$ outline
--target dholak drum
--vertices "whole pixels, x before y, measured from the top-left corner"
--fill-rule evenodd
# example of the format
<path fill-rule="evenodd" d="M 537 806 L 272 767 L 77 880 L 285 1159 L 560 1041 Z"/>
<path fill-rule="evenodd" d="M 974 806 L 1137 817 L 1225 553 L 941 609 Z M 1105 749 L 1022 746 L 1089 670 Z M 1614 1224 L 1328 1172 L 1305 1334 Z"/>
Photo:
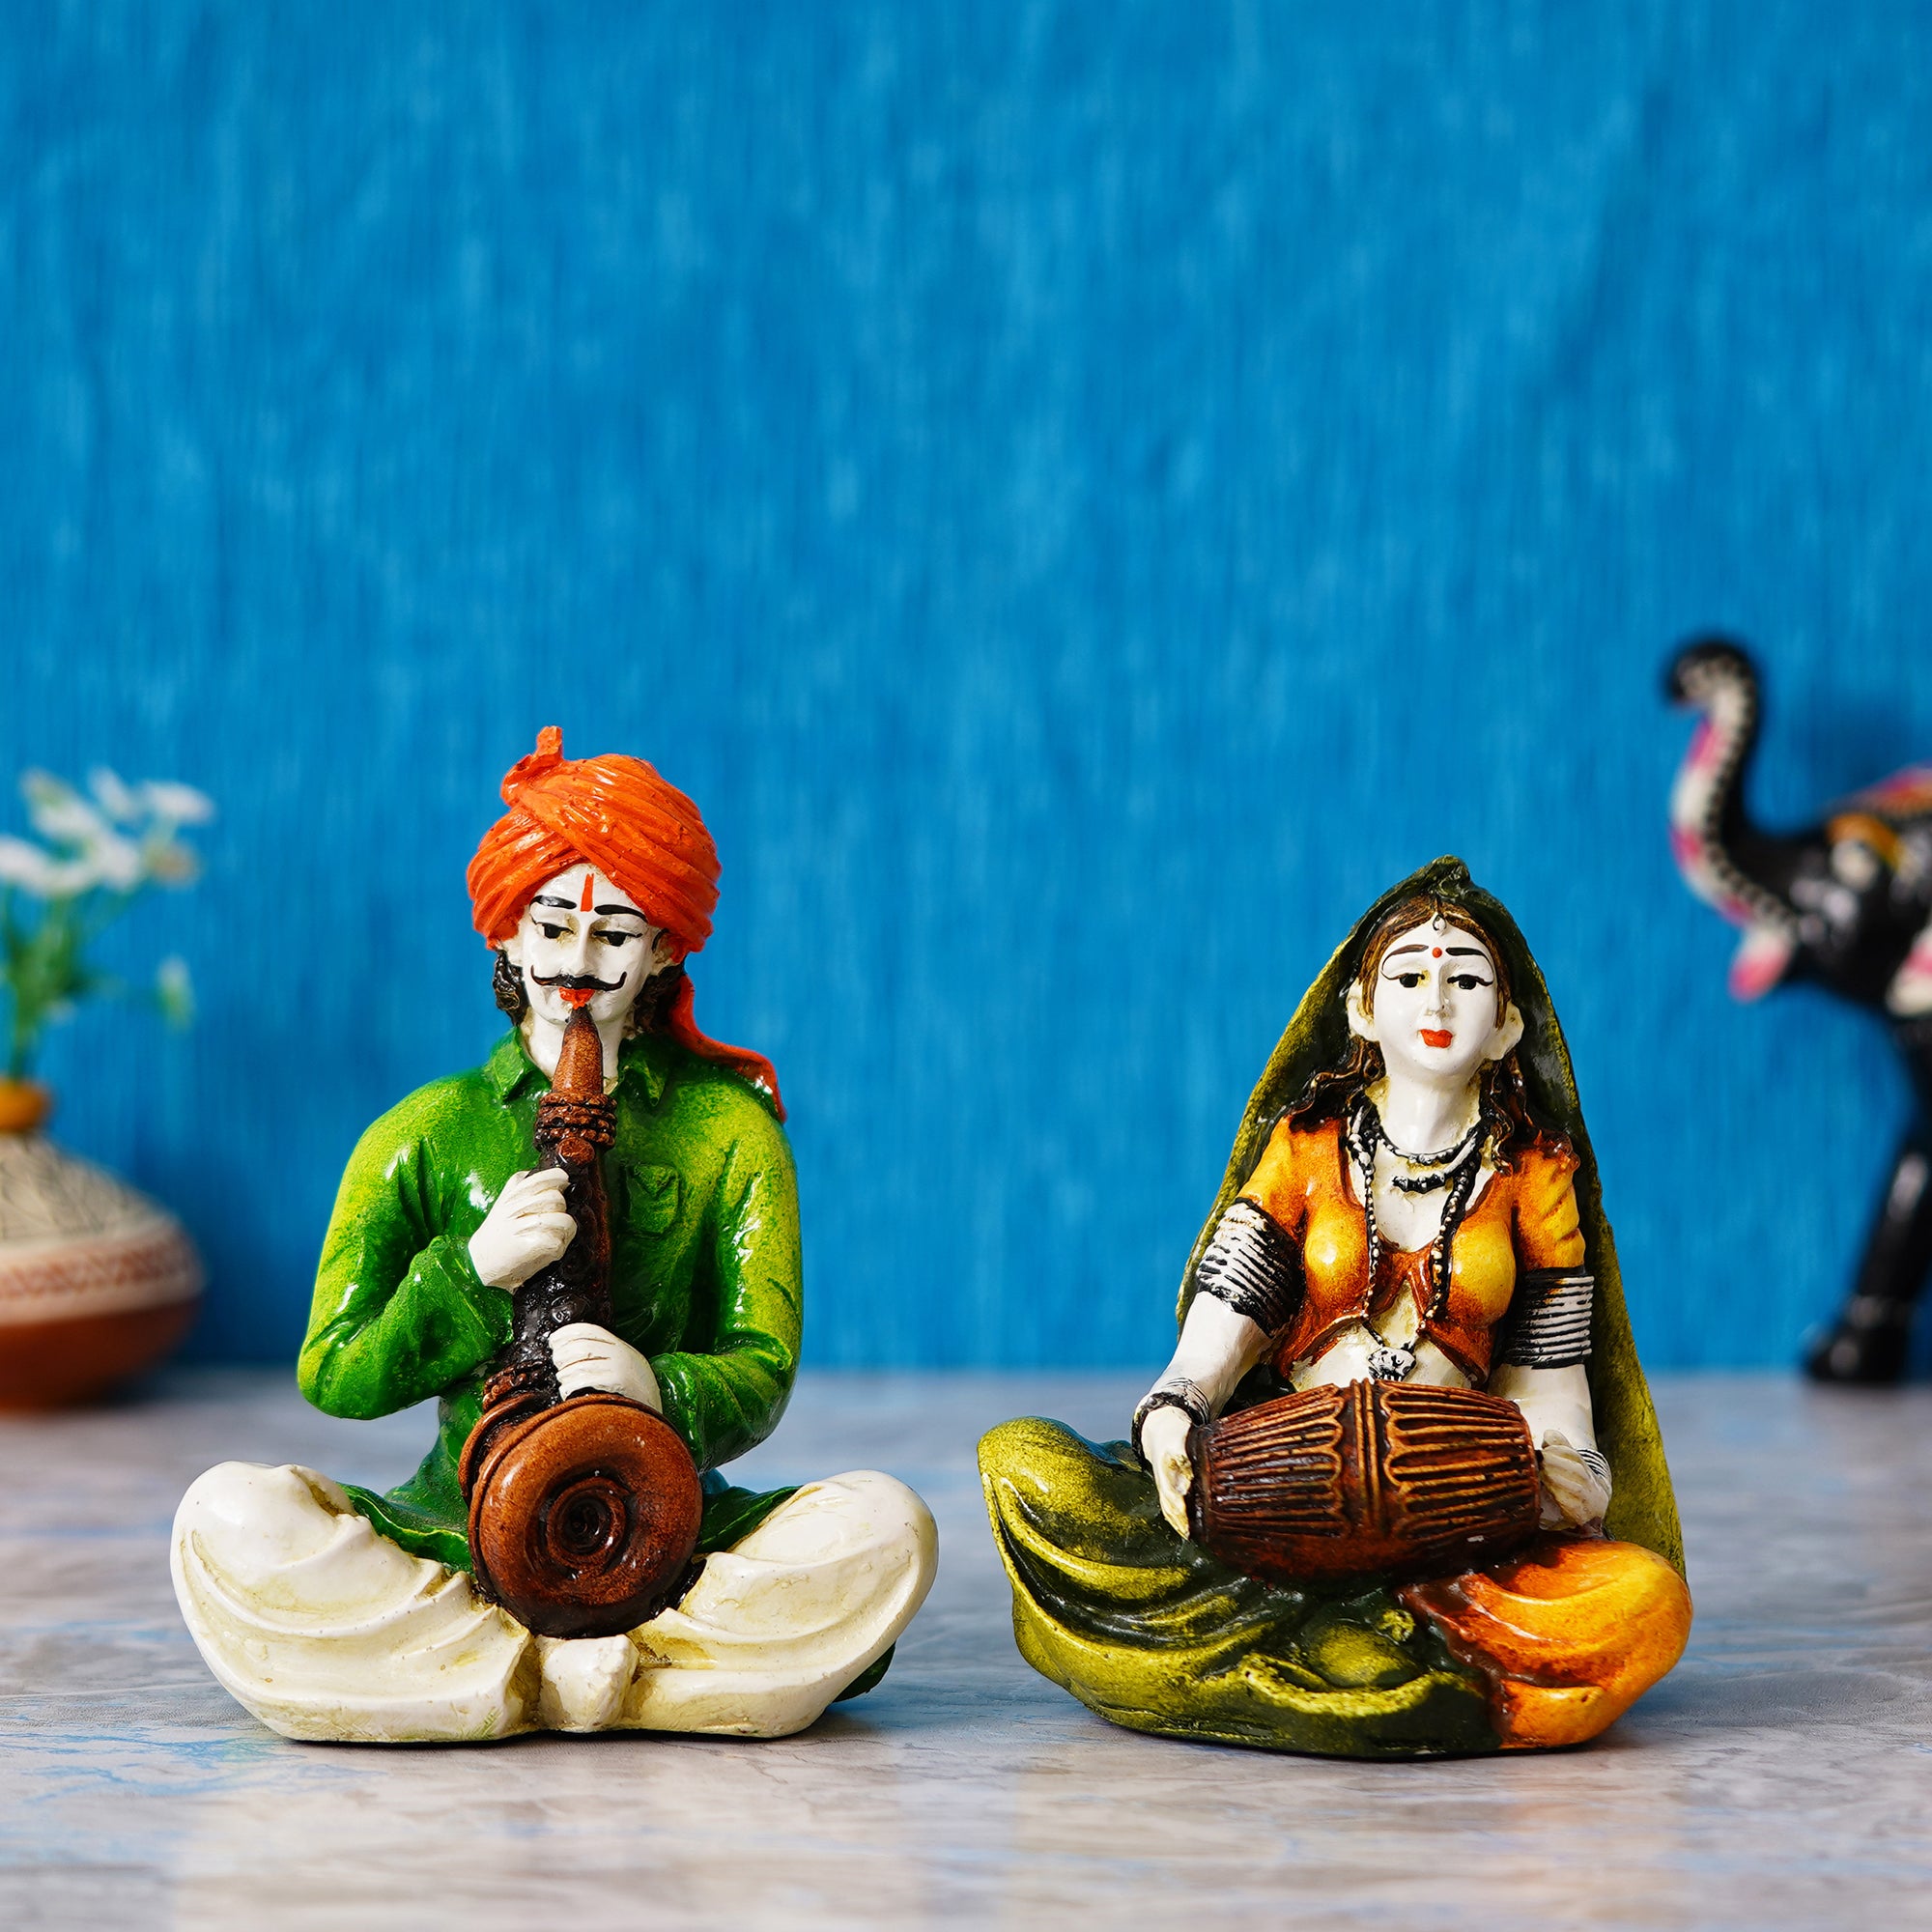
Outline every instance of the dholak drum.
<path fill-rule="evenodd" d="M 1194 1473 L 1188 1503 L 1193 1538 L 1224 1562 L 1267 1581 L 1320 1581 L 1372 1573 L 1418 1575 L 1475 1566 L 1504 1556 L 1535 1531 L 1540 1512 L 1537 1459 L 1524 1417 L 1515 1403 L 1475 1391 L 1415 1384 L 1359 1381 L 1296 1393 L 1236 1412 L 1195 1432 L 1191 1450 Z"/>
<path fill-rule="evenodd" d="M 659 1609 L 691 1562 L 699 1533 L 703 1497 L 693 1459 L 678 1435 L 654 1412 L 623 1397 L 587 1392 L 490 1431 L 473 1466 L 467 1451 L 463 1478 L 470 1495 L 469 1540 L 478 1589 L 538 1634 L 573 1637 L 613 1635 L 632 1629 Z"/>

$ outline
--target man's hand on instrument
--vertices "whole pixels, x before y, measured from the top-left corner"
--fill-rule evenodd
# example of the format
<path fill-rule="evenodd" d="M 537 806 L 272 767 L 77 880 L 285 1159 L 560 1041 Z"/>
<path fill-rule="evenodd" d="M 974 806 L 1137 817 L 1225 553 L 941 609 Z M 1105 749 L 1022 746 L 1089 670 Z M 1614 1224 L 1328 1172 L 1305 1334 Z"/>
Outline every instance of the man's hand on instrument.
<path fill-rule="evenodd" d="M 1601 1521 L 1610 1500 L 1611 1487 L 1607 1463 L 1599 1451 L 1575 1445 L 1566 1435 L 1552 1429 L 1544 1435 L 1540 1455 L 1543 1498 L 1542 1520 L 1545 1527 L 1582 1526 Z"/>
<path fill-rule="evenodd" d="M 564 1206 L 565 1174 L 559 1167 L 512 1174 L 469 1243 L 469 1258 L 479 1279 L 487 1285 L 512 1290 L 559 1259 L 577 1233 L 576 1223 Z"/>
<path fill-rule="evenodd" d="M 561 1326 L 550 1336 L 550 1348 L 562 1398 L 589 1391 L 606 1392 L 627 1397 L 662 1413 L 662 1396 L 656 1377 L 646 1356 L 599 1324 L 581 1322 Z"/>
<path fill-rule="evenodd" d="M 1190 1535 L 1185 1499 L 1193 1482 L 1192 1468 L 1188 1454 L 1188 1439 L 1194 1422 L 1181 1407 L 1166 1406 L 1151 1409 L 1141 1427 L 1140 1447 L 1152 1472 L 1162 1515 L 1183 1539 Z"/>

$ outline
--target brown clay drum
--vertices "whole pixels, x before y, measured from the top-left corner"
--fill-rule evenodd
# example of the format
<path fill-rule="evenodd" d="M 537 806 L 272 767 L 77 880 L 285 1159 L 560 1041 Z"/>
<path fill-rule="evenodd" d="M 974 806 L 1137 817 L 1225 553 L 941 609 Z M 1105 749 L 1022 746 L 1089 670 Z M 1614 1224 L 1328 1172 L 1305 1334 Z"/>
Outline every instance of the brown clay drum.
<path fill-rule="evenodd" d="M 469 1539 L 477 1581 L 485 1593 L 538 1634 L 563 1637 L 604 1636 L 628 1631 L 654 1614 L 692 1560 L 699 1533 L 703 1497 L 693 1459 L 678 1435 L 654 1412 L 623 1397 L 594 1393 L 575 1397 L 525 1419 L 507 1422 L 487 1445 L 470 1491 Z"/>
<path fill-rule="evenodd" d="M 1476 1566 L 1505 1556 L 1536 1530 L 1540 1506 L 1537 1460 L 1526 1422 L 1516 1404 L 1473 1390 L 1358 1380 L 1344 1387 L 1314 1388 L 1243 1409 L 1194 1433 L 1189 1510 L 1193 1538 L 1229 1565 L 1265 1580 L 1295 1583 L 1377 1574 L 1419 1575 Z"/>

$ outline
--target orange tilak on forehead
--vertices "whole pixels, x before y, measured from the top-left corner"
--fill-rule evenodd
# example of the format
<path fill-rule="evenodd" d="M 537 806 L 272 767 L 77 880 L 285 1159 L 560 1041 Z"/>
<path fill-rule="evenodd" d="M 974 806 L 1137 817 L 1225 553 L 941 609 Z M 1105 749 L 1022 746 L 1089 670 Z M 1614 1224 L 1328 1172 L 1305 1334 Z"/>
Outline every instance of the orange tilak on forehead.
<path fill-rule="evenodd" d="M 587 913 L 593 909 L 593 893 L 594 871 L 587 868 L 583 878 L 579 910 Z"/>

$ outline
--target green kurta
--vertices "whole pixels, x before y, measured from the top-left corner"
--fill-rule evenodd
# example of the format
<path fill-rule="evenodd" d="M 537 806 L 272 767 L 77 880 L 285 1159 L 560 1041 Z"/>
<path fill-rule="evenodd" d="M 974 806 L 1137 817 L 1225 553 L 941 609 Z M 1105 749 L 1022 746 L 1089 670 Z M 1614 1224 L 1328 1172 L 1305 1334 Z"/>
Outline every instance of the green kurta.
<path fill-rule="evenodd" d="M 651 1360 L 666 1413 L 704 1473 L 705 1506 L 699 1550 L 724 1548 L 751 1530 L 793 1492 L 752 1492 L 727 1486 L 716 1467 L 763 1440 L 780 1419 L 794 1380 L 801 1331 L 801 1269 L 795 1179 L 788 1142 L 765 1100 L 746 1082 L 671 1040 L 647 1034 L 625 1042 L 619 1054 L 616 1136 L 603 1162 L 611 1206 L 612 1330 Z M 351 1489 L 357 1509 L 404 1548 L 468 1571 L 467 1511 L 456 1480 L 457 1460 L 479 1412 L 482 1382 L 512 1330 L 512 1294 L 478 1280 L 467 1245 L 512 1173 L 537 1165 L 532 1137 L 536 1101 L 550 1085 L 513 1031 L 481 1066 L 414 1092 L 366 1130 L 348 1163 L 325 1242 L 298 1380 L 306 1398 L 329 1414 L 369 1419 L 437 1397 L 440 1435 L 413 1477 L 384 1496 Z"/>

